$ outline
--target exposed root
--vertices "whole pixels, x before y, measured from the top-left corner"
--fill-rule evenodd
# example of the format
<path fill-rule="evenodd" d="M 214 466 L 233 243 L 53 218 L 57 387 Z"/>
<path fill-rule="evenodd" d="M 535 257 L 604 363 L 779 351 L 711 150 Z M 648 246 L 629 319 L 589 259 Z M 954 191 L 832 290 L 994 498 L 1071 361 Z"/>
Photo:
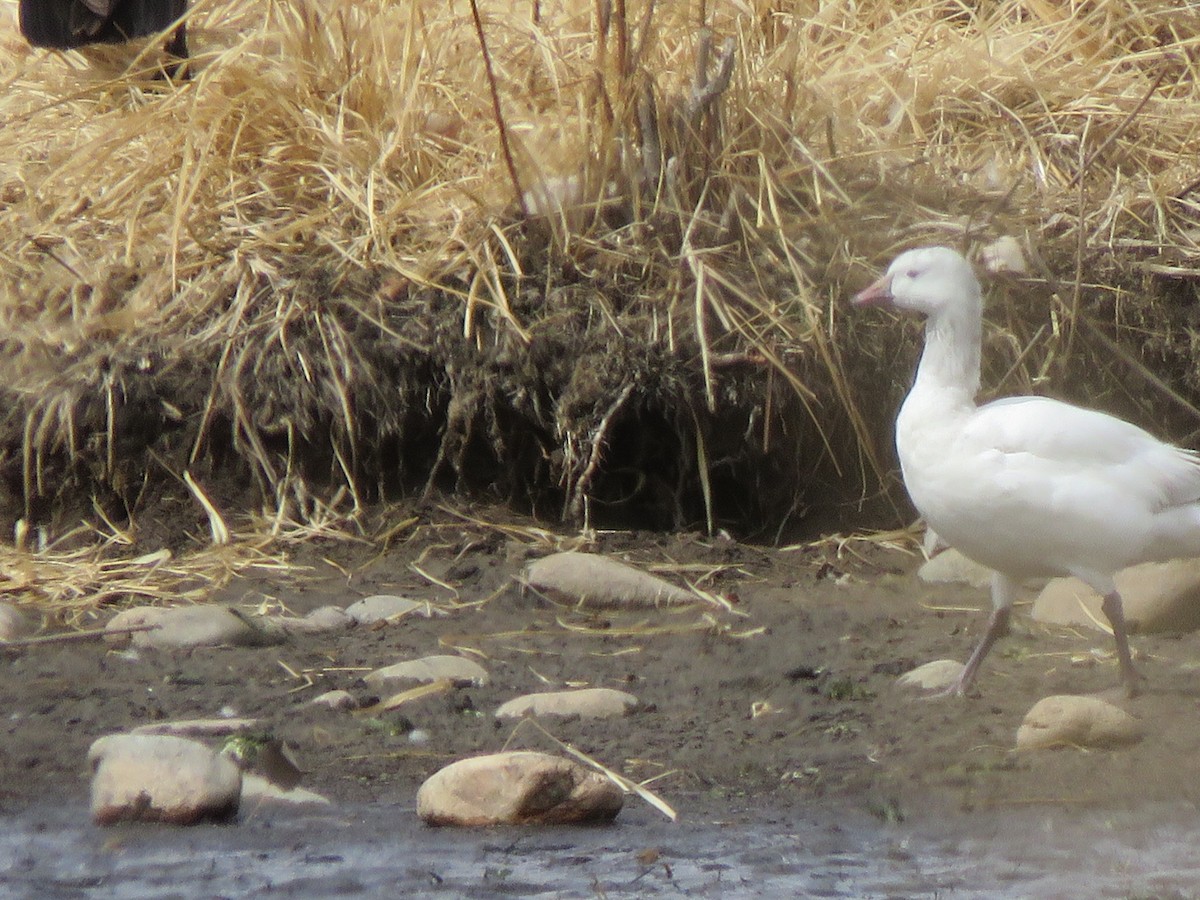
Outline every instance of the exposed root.
<path fill-rule="evenodd" d="M 613 418 L 628 399 L 633 390 L 633 384 L 626 384 L 617 397 L 605 412 L 588 437 L 590 448 L 586 465 L 583 466 L 569 493 L 568 508 L 569 517 L 573 519 L 582 519 L 584 505 L 589 487 L 599 468 L 603 451 L 609 440 L 609 431 Z M 567 445 L 568 450 L 567 461 L 565 468 L 569 471 L 572 467 L 573 448 L 569 439 Z"/>

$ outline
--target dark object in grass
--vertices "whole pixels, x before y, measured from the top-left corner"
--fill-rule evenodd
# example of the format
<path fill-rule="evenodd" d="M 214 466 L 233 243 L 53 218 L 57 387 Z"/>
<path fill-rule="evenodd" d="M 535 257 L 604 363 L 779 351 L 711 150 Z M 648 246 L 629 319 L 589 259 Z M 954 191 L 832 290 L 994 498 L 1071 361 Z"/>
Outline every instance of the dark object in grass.
<path fill-rule="evenodd" d="M 820 677 L 824 671 L 824 667 L 804 664 L 799 664 L 784 672 L 784 677 L 792 681 L 809 680 L 814 680 Z"/>
<path fill-rule="evenodd" d="M 20 0 L 20 30 L 31 45 L 57 49 L 70 49 L 97 43 L 119 43 L 160 33 L 171 27 L 186 12 L 187 0 Z M 186 25 L 180 24 L 173 32 L 166 46 L 167 53 L 179 60 L 187 59 Z"/>

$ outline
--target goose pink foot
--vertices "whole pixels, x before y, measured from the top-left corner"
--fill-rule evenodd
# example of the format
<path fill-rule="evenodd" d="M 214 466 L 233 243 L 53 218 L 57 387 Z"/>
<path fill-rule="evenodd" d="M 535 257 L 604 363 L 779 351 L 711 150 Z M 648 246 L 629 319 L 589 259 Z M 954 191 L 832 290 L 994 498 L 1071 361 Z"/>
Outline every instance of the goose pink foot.
<path fill-rule="evenodd" d="M 1004 607 L 993 611 L 989 619 L 987 630 L 958 677 L 951 685 L 932 696 L 963 696 L 972 684 L 982 661 L 987 656 L 995 642 L 1007 632 L 1012 608 Z"/>

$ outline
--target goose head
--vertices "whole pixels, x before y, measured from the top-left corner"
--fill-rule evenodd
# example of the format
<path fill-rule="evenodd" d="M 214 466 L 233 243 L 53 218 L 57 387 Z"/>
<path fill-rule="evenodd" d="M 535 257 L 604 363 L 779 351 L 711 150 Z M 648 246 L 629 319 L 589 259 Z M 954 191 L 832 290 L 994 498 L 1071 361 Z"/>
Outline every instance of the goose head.
<path fill-rule="evenodd" d="M 851 302 L 856 306 L 884 306 L 908 310 L 934 318 L 968 304 L 977 308 L 980 304 L 980 287 L 969 262 L 959 253 L 947 247 L 933 246 L 906 251 L 894 260 L 884 275 L 854 297 Z"/>

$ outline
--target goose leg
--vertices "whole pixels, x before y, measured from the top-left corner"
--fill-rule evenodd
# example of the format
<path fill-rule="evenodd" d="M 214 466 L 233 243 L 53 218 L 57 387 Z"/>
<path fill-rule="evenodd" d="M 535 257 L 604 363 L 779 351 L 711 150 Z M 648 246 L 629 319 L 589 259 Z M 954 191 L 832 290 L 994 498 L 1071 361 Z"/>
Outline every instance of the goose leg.
<path fill-rule="evenodd" d="M 1116 646 L 1122 681 L 1130 698 L 1136 696 L 1139 690 L 1140 676 L 1133 664 L 1128 639 L 1122 600 L 1115 588 L 1104 595 L 1101 608 L 1112 626 Z"/>
<path fill-rule="evenodd" d="M 966 664 L 961 674 L 945 693 L 948 695 L 963 696 L 973 682 L 980 664 L 990 651 L 997 639 L 1006 633 L 1011 613 L 1011 607 L 993 610 L 989 620 L 987 630 Z"/>
<path fill-rule="evenodd" d="M 967 691 L 973 682 L 980 665 L 998 639 L 1007 632 L 1016 591 L 1016 585 L 1006 576 L 995 573 L 992 580 L 992 592 L 993 610 L 990 616 L 985 634 L 968 660 L 961 674 L 945 691 L 945 695 L 961 696 Z"/>

